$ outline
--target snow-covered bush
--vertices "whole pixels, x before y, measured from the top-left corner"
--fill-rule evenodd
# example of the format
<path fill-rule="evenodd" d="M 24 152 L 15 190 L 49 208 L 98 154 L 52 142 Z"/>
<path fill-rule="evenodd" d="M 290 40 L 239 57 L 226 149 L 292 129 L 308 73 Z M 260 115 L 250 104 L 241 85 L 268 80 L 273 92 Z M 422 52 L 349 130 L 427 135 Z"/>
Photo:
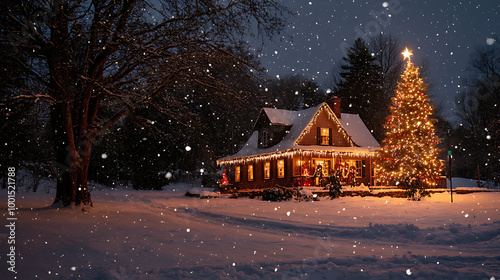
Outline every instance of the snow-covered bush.
<path fill-rule="evenodd" d="M 302 189 L 296 191 L 295 199 L 298 201 L 319 201 L 319 199 L 317 195 L 313 194 L 313 192 L 309 189 Z"/>
<path fill-rule="evenodd" d="M 329 192 L 329 197 L 332 199 L 340 197 L 340 196 L 342 192 L 342 187 L 339 180 L 336 176 L 331 176 L 329 181 L 327 185 L 325 186 L 328 188 Z"/>
<path fill-rule="evenodd" d="M 294 190 L 292 188 L 288 188 L 277 185 L 273 186 L 275 187 L 268 188 L 263 191 L 262 195 L 262 199 L 266 201 L 283 201 L 292 199 L 294 194 Z"/>
<path fill-rule="evenodd" d="M 220 179 L 223 177 L 221 175 L 214 172 L 207 172 L 207 173 L 202 175 L 201 183 L 203 186 L 204 187 L 217 189 L 215 190 L 218 191 Z"/>
<path fill-rule="evenodd" d="M 410 200 L 420 201 L 422 198 L 426 197 L 430 197 L 430 194 L 426 189 L 422 182 L 418 178 L 416 179 L 412 179 L 406 178 L 401 184 L 403 188 L 404 190 L 405 188 L 405 196 Z"/>

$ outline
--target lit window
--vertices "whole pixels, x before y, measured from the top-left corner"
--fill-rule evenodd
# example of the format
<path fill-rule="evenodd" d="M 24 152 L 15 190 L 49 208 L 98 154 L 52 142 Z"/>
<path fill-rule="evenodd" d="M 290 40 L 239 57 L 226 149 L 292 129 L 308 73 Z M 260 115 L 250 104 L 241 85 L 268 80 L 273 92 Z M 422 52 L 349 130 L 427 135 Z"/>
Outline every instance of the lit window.
<path fill-rule="evenodd" d="M 302 167 L 304 164 L 305 163 L 301 160 L 296 160 L 294 163 L 293 176 L 300 176 L 302 171 Z"/>
<path fill-rule="evenodd" d="M 271 166 L 270 162 L 265 162 L 264 165 L 264 179 L 270 179 L 271 177 Z"/>
<path fill-rule="evenodd" d="M 254 179 L 254 169 L 253 165 L 248 165 L 248 181 L 253 181 Z"/>
<path fill-rule="evenodd" d="M 330 172 L 328 171 L 332 168 L 331 161 L 332 160 L 320 159 L 314 159 L 313 161 L 314 167 L 314 171 L 320 164 L 322 167 L 322 172 L 324 176 L 330 176 Z"/>
<path fill-rule="evenodd" d="M 241 178 L 241 168 L 240 166 L 236 166 L 235 173 L 235 182 L 240 182 Z"/>
<path fill-rule="evenodd" d="M 356 163 L 356 177 L 363 177 L 362 170 L 363 172 L 363 162 L 359 160 L 357 160 Z"/>
<path fill-rule="evenodd" d="M 285 166 L 284 159 L 280 159 L 282 160 L 278 160 L 277 164 L 278 170 L 278 178 L 284 178 L 285 176 Z"/>
<path fill-rule="evenodd" d="M 320 131 L 320 145 L 329 145 L 330 143 L 330 129 L 328 128 L 321 128 Z"/>

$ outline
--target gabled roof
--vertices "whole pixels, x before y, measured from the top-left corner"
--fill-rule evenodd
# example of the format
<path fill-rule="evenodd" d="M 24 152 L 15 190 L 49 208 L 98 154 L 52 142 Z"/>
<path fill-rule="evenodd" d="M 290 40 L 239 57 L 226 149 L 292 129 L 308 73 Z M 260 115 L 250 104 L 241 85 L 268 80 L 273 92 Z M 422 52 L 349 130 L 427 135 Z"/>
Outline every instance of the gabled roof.
<path fill-rule="evenodd" d="M 254 131 L 250 138 L 240 151 L 233 155 L 219 159 L 219 161 L 229 160 L 238 158 L 247 157 L 286 151 L 295 149 L 343 152 L 358 153 L 372 153 L 379 145 L 357 114 L 341 114 L 341 119 L 337 118 L 326 102 L 319 105 L 304 110 L 296 111 L 268 108 L 261 109 L 261 114 L 265 113 L 273 125 L 280 125 L 291 126 L 290 130 L 282 140 L 282 141 L 271 147 L 263 149 L 258 148 L 258 131 Z M 306 129 L 312 122 L 315 116 L 324 105 L 334 119 L 333 121 L 338 122 L 348 136 L 350 136 L 353 143 L 352 147 L 324 146 L 309 146 L 297 145 L 297 140 L 304 134 Z"/>
<path fill-rule="evenodd" d="M 341 113 L 341 117 L 339 120 L 343 127 L 347 132 L 348 134 L 356 144 L 361 147 L 377 148 L 381 147 L 377 141 L 373 136 L 364 123 L 358 114 L 353 114 Z"/>
<path fill-rule="evenodd" d="M 273 125 L 280 125 L 289 126 L 294 124 L 294 120 L 296 116 L 297 111 L 286 110 L 280 109 L 266 108 L 262 108 L 261 112 L 263 111 L 267 116 Z"/>

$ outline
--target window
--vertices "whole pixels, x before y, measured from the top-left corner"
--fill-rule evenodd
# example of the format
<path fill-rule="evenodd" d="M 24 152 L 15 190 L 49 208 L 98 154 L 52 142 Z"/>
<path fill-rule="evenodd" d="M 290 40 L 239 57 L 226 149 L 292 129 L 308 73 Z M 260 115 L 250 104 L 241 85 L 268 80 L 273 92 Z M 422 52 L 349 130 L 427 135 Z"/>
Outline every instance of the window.
<path fill-rule="evenodd" d="M 294 161 L 293 174 L 293 176 L 301 176 L 302 169 L 304 165 L 305 165 L 303 160 L 298 159 Z"/>
<path fill-rule="evenodd" d="M 364 167 L 365 161 L 361 160 L 348 160 L 343 163 L 343 171 L 344 175 L 342 176 L 348 176 L 349 171 L 350 172 L 355 172 L 355 177 L 358 178 L 365 177 L 364 171 Z"/>
<path fill-rule="evenodd" d="M 241 168 L 240 166 L 236 166 L 235 171 L 235 182 L 240 182 L 241 180 Z"/>
<path fill-rule="evenodd" d="M 322 167 L 322 172 L 324 176 L 329 176 L 330 174 L 329 170 L 332 168 L 331 161 L 332 160 L 322 159 L 313 159 L 313 161 L 314 171 L 320 164 Z"/>
<path fill-rule="evenodd" d="M 278 173 L 278 178 L 284 178 L 285 176 L 285 163 L 284 159 L 282 159 L 277 161 Z"/>
<path fill-rule="evenodd" d="M 260 141 L 262 146 L 267 147 L 270 143 L 270 131 L 267 129 L 263 129 L 261 132 L 261 137 Z"/>
<path fill-rule="evenodd" d="M 363 162 L 361 160 L 357 160 L 356 163 L 356 177 L 363 177 Z"/>
<path fill-rule="evenodd" d="M 271 166 L 270 162 L 265 162 L 264 165 L 264 179 L 270 179 L 271 177 Z"/>
<path fill-rule="evenodd" d="M 331 136 L 330 138 L 331 131 L 330 133 L 331 129 L 329 128 L 318 128 L 319 132 L 319 135 L 318 140 L 319 138 L 318 144 L 321 145 L 331 145 Z"/>
<path fill-rule="evenodd" d="M 308 177 L 313 175 L 312 173 L 314 170 L 315 169 L 311 169 L 311 162 L 310 160 L 306 160 L 296 159 L 294 162 L 294 167 L 293 176 L 304 176 Z"/>
<path fill-rule="evenodd" d="M 250 165 L 248 165 L 248 181 L 253 181 L 254 179 L 254 168 L 252 164 Z"/>

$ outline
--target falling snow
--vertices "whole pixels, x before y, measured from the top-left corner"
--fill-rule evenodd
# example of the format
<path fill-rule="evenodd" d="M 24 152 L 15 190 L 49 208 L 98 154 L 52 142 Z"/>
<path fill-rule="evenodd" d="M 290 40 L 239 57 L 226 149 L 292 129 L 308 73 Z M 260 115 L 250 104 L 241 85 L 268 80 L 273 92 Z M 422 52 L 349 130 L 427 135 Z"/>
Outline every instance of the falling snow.
<path fill-rule="evenodd" d="M 263 65 L 268 69 L 271 76 L 297 73 L 312 77 L 325 89 L 332 84 L 331 70 L 335 71 L 345 53 L 345 47 L 353 44 L 356 38 L 370 39 L 381 33 L 398 37 L 401 43 L 414 51 L 416 57 L 427 64 L 429 82 L 434 85 L 432 90 L 439 102 L 443 102 L 447 108 L 452 107 L 460 88 L 449 86 L 462 82 L 456 79 L 466 67 L 471 53 L 479 46 L 498 44 L 500 25 L 500 5 L 498 1 L 483 1 L 480 6 L 474 1 L 424 1 L 412 0 L 406 1 L 394 0 L 381 2 L 375 1 L 321 1 L 309 2 L 305 5 L 301 0 L 286 1 L 290 8 L 298 13 L 292 20 L 287 31 L 289 35 L 283 35 L 278 50 L 273 43 L 273 48 L 263 50 Z"/>
<path fill-rule="evenodd" d="M 408 275 L 416 279 L 453 279 L 458 275 L 463 279 L 497 279 L 500 275 L 498 255 L 500 224 L 500 192 L 474 193 L 454 196 L 454 203 L 450 203 L 449 193 L 439 193 L 421 202 L 389 197 L 345 197 L 333 200 L 323 198 L 318 201 L 304 202 L 291 201 L 276 203 L 247 198 L 232 199 L 227 196 L 209 199 L 187 197 L 183 194 L 188 190 L 195 192 L 190 183 L 170 185 L 164 192 L 132 191 L 123 188 L 93 190 L 94 209 L 87 213 L 66 209 L 53 209 L 43 208 L 51 204 L 53 194 L 25 192 L 18 194 L 18 206 L 26 210 L 21 212 L 22 226 L 16 235 L 20 255 L 19 268 L 29 264 L 30 269 L 19 270 L 18 279 L 45 279 L 49 275 L 69 279 L 219 279 L 224 275 L 225 279 L 383 279 L 388 275 L 393 279 L 405 279 Z M 300 278 L 306 272 L 311 278 Z"/>

